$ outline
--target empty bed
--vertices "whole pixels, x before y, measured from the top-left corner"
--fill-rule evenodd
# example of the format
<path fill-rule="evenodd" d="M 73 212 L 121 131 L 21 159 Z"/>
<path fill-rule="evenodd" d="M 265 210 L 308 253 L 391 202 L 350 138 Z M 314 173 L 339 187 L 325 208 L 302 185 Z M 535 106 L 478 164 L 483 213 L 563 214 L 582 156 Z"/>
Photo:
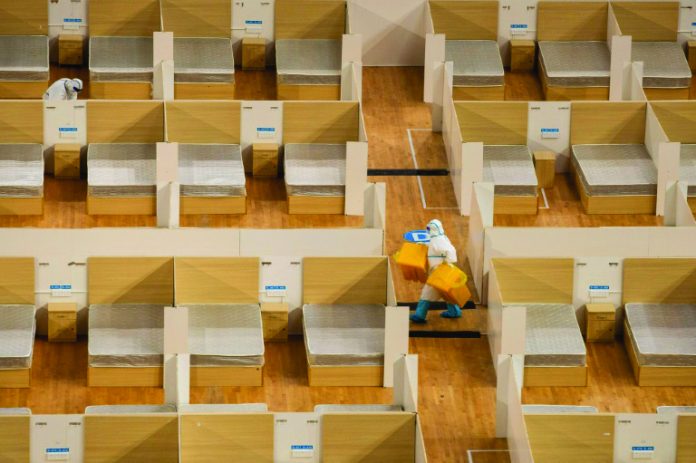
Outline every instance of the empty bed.
<path fill-rule="evenodd" d="M 653 161 L 644 145 L 636 144 L 628 145 L 573 145 L 571 151 L 571 161 L 575 174 L 576 183 L 586 214 L 641 214 L 654 213 L 657 193 L 657 170 Z"/>
<path fill-rule="evenodd" d="M 608 99 L 610 76 L 610 51 L 605 41 L 539 41 L 539 72 L 547 99 L 568 99 L 569 94 L 575 98 L 588 97 L 596 99 Z M 573 89 L 586 89 L 594 87 L 598 90 L 584 95 L 573 91 Z"/>
<path fill-rule="evenodd" d="M 8 35 L 0 37 L 0 81 L 23 82 L 47 82 L 49 78 L 49 40 L 47 36 L 21 36 Z M 34 98 L 39 98 L 38 93 Z"/>
<path fill-rule="evenodd" d="M 231 39 L 227 38 L 199 37 L 195 38 L 174 38 L 174 74 L 176 97 L 181 99 L 190 98 L 223 99 L 234 98 L 234 87 L 235 81 L 233 47 Z"/>
<path fill-rule="evenodd" d="M 246 180 L 240 145 L 218 144 L 179 144 L 179 179 L 181 186 L 181 204 L 182 214 L 231 214 L 244 213 L 246 209 Z"/>
<path fill-rule="evenodd" d="M 526 306 L 525 377 L 525 386 L 586 386 L 586 349 L 573 306 L 568 304 L 535 304 Z"/>
<path fill-rule="evenodd" d="M 35 307 L 30 305 L 0 305 L 0 370 L 26 370 L 30 369 L 32 364 L 33 348 L 36 327 L 35 316 Z"/>
<path fill-rule="evenodd" d="M 276 41 L 276 60 L 278 95 L 278 99 L 325 99 L 338 100 L 340 96 L 340 91 L 342 56 L 342 45 L 340 40 L 324 39 L 281 39 Z"/>
<path fill-rule="evenodd" d="M 636 41 L 632 43 L 632 61 L 642 61 L 644 65 L 643 70 L 643 85 L 649 96 L 652 89 L 660 89 L 664 91 L 674 91 L 669 94 L 656 94 L 655 98 L 688 99 L 691 82 L 691 71 L 683 50 L 679 43 L 666 41 L 656 42 L 648 42 Z"/>
<path fill-rule="evenodd" d="M 284 165 L 285 169 L 285 181 L 288 198 L 290 214 L 343 214 L 344 206 L 346 175 L 346 144 L 286 144 Z"/>
<path fill-rule="evenodd" d="M 445 44 L 445 60 L 454 64 L 453 71 L 454 99 L 504 99 L 504 69 L 497 42 L 492 40 L 447 40 Z"/>
<path fill-rule="evenodd" d="M 264 363 L 264 342 L 260 308 L 258 304 L 240 305 L 230 304 L 228 305 L 187 305 L 189 312 L 189 348 L 191 356 L 191 366 L 221 367 L 230 366 L 249 366 L 262 367 Z"/>
<path fill-rule="evenodd" d="M 538 183 L 531 152 L 526 145 L 485 145 L 483 155 L 483 181 L 494 184 L 495 197 L 494 212 L 500 214 L 523 214 L 530 213 L 535 214 L 537 210 L 537 191 Z"/>
<path fill-rule="evenodd" d="M 90 144 L 88 148 L 87 160 L 88 194 L 88 214 L 138 214 L 149 215 L 154 214 L 156 199 L 156 144 Z"/>
<path fill-rule="evenodd" d="M 42 144 L 0 144 L 0 205 L 3 212 L 1 214 L 15 214 L 22 215 L 42 213 L 44 175 L 44 158 Z M 15 204 L 21 200 L 21 204 Z"/>
<path fill-rule="evenodd" d="M 150 99 L 151 85 L 153 78 L 153 39 L 149 37 L 124 37 L 94 36 L 89 39 L 89 64 L 92 98 L 111 98 Z M 133 85 L 138 83 L 142 85 Z"/>

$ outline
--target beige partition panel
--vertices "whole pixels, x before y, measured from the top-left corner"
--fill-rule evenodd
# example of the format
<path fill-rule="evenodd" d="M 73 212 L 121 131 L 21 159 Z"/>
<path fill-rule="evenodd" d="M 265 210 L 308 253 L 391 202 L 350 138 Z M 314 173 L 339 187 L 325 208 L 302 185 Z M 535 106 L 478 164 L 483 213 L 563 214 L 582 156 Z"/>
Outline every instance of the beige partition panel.
<path fill-rule="evenodd" d="M 187 463 L 229 462 L 242 463 L 274 463 L 274 414 L 266 413 L 264 414 L 231 414 L 208 415 L 186 414 L 181 416 L 181 463 Z"/>
<path fill-rule="evenodd" d="M 48 35 L 48 2 L 44 0 L 5 0 L 0 3 L 0 35 Z"/>
<path fill-rule="evenodd" d="M 696 143 L 696 101 L 657 101 L 650 104 L 667 136 L 671 142 L 689 143 Z"/>
<path fill-rule="evenodd" d="M 498 0 L 477 0 L 473 1 L 451 0 L 430 0 L 430 8 L 435 34 L 445 34 L 447 40 L 497 40 L 498 30 Z"/>
<path fill-rule="evenodd" d="M 525 420 L 532 452 L 535 463 L 586 463 L 590 462 L 601 463 L 609 463 L 613 462 L 614 444 L 614 425 L 615 417 L 611 415 L 599 415 L 591 414 L 581 415 L 565 414 L 563 415 L 526 415 Z"/>
<path fill-rule="evenodd" d="M 682 258 L 630 258 L 624 260 L 623 269 L 623 302 L 680 304 L 678 303 L 696 303 L 696 259 Z"/>
<path fill-rule="evenodd" d="M 87 143 L 154 143 L 164 141 L 164 103 L 155 101 L 92 101 L 87 102 Z"/>
<path fill-rule="evenodd" d="M 95 463 L 178 463 L 179 459 L 178 450 L 178 417 L 173 413 L 152 415 L 84 415 L 84 462 Z"/>
<path fill-rule="evenodd" d="M 415 461 L 415 449 L 416 415 L 411 413 L 391 413 L 347 414 L 326 414 L 322 416 L 322 453 L 323 461 L 334 463 L 399 463 Z"/>
<path fill-rule="evenodd" d="M 360 107 L 358 102 L 284 102 L 283 107 L 283 135 L 284 143 L 344 143 L 348 141 L 359 141 L 359 131 Z"/>
<path fill-rule="evenodd" d="M 696 415 L 683 415 L 678 417 L 677 457 L 677 463 L 692 463 L 696 462 L 696 438 L 693 437 L 696 436 Z"/>
<path fill-rule="evenodd" d="M 89 3 L 88 21 L 90 36 L 131 36 L 150 37 L 155 32 L 161 30 L 160 5 L 158 0 L 94 0 Z"/>
<path fill-rule="evenodd" d="M 176 305 L 230 303 L 253 304 L 259 302 L 259 289 L 260 259 L 251 257 L 235 257 L 231 258 L 175 258 L 176 292 Z"/>
<path fill-rule="evenodd" d="M 172 305 L 174 301 L 174 259 L 162 257 L 92 257 L 87 260 L 88 272 L 88 304 L 108 304 L 133 303 Z"/>
<path fill-rule="evenodd" d="M 569 258 L 494 258 L 492 264 L 496 273 L 501 296 L 503 303 L 564 303 L 571 304 L 573 300 L 574 268 L 574 260 Z"/>
<path fill-rule="evenodd" d="M 608 2 L 560 1 L 548 1 L 540 0 L 537 5 L 538 12 L 537 17 L 537 39 L 541 41 L 606 41 L 607 37 L 608 11 Z"/>
<path fill-rule="evenodd" d="M 7 463 L 30 463 L 30 422 L 31 418 L 28 416 L 0 416 L 0 449 L 2 449 L 0 455 L 0 462 Z"/>
<path fill-rule="evenodd" d="M 679 21 L 680 5 L 678 1 L 647 2 L 635 1 L 612 1 L 612 8 L 620 27 L 622 35 L 631 35 L 633 41 L 677 41 Z"/>
<path fill-rule="evenodd" d="M 386 305 L 387 297 L 388 259 L 384 257 L 365 257 L 361 258 L 304 258 L 303 263 L 303 302 L 309 304 L 379 304 Z"/>
<path fill-rule="evenodd" d="M 174 101 L 166 103 L 167 134 L 169 142 L 190 143 L 210 143 L 239 144 L 241 139 L 241 103 L 237 101 L 210 101 L 206 102 L 192 101 Z"/>
<path fill-rule="evenodd" d="M 340 40 L 345 32 L 346 20 L 346 2 L 342 0 L 275 0 L 275 39 L 335 39 Z"/>
<path fill-rule="evenodd" d="M 0 258 L 0 275 L 2 275 L 2 280 L 0 283 L 0 304 L 24 304 L 35 305 L 35 271 L 34 258 Z"/>
<path fill-rule="evenodd" d="M 571 102 L 571 144 L 643 144 L 645 139 L 646 110 L 648 104 L 641 102 Z"/>
<path fill-rule="evenodd" d="M 0 101 L 0 143 L 43 143 L 43 101 L 7 101 Z"/>
<path fill-rule="evenodd" d="M 231 37 L 232 9 L 232 2 L 228 0 L 160 0 L 161 4 L 164 31 L 174 33 L 175 37 Z"/>
<path fill-rule="evenodd" d="M 522 145 L 527 145 L 528 102 L 456 102 L 455 107 L 461 131 L 463 142 L 482 142 L 486 144 L 505 145 L 503 144 Z"/>

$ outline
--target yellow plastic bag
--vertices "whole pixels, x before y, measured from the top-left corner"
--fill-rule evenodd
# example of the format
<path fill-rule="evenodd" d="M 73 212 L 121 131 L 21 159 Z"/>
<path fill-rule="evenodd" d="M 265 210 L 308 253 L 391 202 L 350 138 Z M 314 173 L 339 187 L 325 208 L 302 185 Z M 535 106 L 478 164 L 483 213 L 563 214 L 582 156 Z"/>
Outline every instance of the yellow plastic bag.
<path fill-rule="evenodd" d="M 427 280 L 427 284 L 437 290 L 446 302 L 455 304 L 461 307 L 465 305 L 470 300 L 471 295 L 467 287 L 467 277 L 465 273 L 456 266 L 449 264 L 441 264 L 433 271 Z"/>
<path fill-rule="evenodd" d="M 399 266 L 403 276 L 406 280 L 424 282 L 427 280 L 427 275 L 428 261 L 427 257 L 428 249 L 426 245 L 407 242 L 402 244 L 401 248 L 394 256 L 395 261 Z"/>

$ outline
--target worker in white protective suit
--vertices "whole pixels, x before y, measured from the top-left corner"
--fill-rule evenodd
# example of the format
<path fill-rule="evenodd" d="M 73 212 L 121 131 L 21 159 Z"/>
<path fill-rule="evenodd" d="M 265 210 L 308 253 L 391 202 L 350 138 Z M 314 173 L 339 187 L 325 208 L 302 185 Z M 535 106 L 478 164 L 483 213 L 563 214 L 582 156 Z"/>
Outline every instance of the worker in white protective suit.
<path fill-rule="evenodd" d="M 457 255 L 456 250 L 446 235 L 441 222 L 435 219 L 430 221 L 426 227 L 430 240 L 428 244 L 428 263 L 430 272 L 443 263 L 454 264 L 457 262 Z M 420 298 L 414 315 L 410 317 L 411 321 L 415 323 L 426 323 L 426 319 L 431 303 L 442 299 L 438 291 L 426 283 L 422 290 Z M 448 303 L 447 310 L 441 313 L 441 317 L 448 318 L 458 318 L 462 316 L 461 308 L 454 304 Z"/>
<path fill-rule="evenodd" d="M 44 101 L 60 101 L 77 100 L 79 92 L 83 90 L 83 82 L 79 79 L 62 78 L 52 84 L 44 94 Z"/>

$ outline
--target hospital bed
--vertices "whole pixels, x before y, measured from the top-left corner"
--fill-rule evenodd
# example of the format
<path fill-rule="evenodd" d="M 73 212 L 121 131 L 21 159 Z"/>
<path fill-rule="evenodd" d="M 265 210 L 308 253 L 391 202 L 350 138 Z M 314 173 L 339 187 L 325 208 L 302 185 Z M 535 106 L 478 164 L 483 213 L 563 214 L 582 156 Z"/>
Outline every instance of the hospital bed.
<path fill-rule="evenodd" d="M 43 211 L 44 159 L 43 148 L 41 144 L 25 143 L 21 144 L 0 144 L 0 215 L 41 215 Z"/>
<path fill-rule="evenodd" d="M 4 99 L 27 98 L 40 99 L 49 84 L 49 38 L 45 35 L 0 35 L 0 98 Z"/>
<path fill-rule="evenodd" d="M 235 65 L 231 38 L 213 37 L 174 37 L 174 66 L 175 98 L 180 99 L 233 99 L 235 90 Z"/>
<path fill-rule="evenodd" d="M 484 145 L 483 154 L 483 181 L 493 183 L 495 196 L 494 201 L 494 213 L 499 214 L 537 214 L 537 197 L 538 183 L 532 157 L 532 153 L 526 145 Z"/>
<path fill-rule="evenodd" d="M 317 144 L 287 143 L 285 147 L 284 167 L 286 191 L 288 199 L 288 214 L 343 214 L 345 206 L 346 160 L 346 144 Z"/>
<path fill-rule="evenodd" d="M 153 37 L 99 36 L 91 36 L 89 42 L 89 64 L 91 88 L 91 97 L 98 99 L 133 99 L 146 100 L 151 98 L 153 75 Z"/>

